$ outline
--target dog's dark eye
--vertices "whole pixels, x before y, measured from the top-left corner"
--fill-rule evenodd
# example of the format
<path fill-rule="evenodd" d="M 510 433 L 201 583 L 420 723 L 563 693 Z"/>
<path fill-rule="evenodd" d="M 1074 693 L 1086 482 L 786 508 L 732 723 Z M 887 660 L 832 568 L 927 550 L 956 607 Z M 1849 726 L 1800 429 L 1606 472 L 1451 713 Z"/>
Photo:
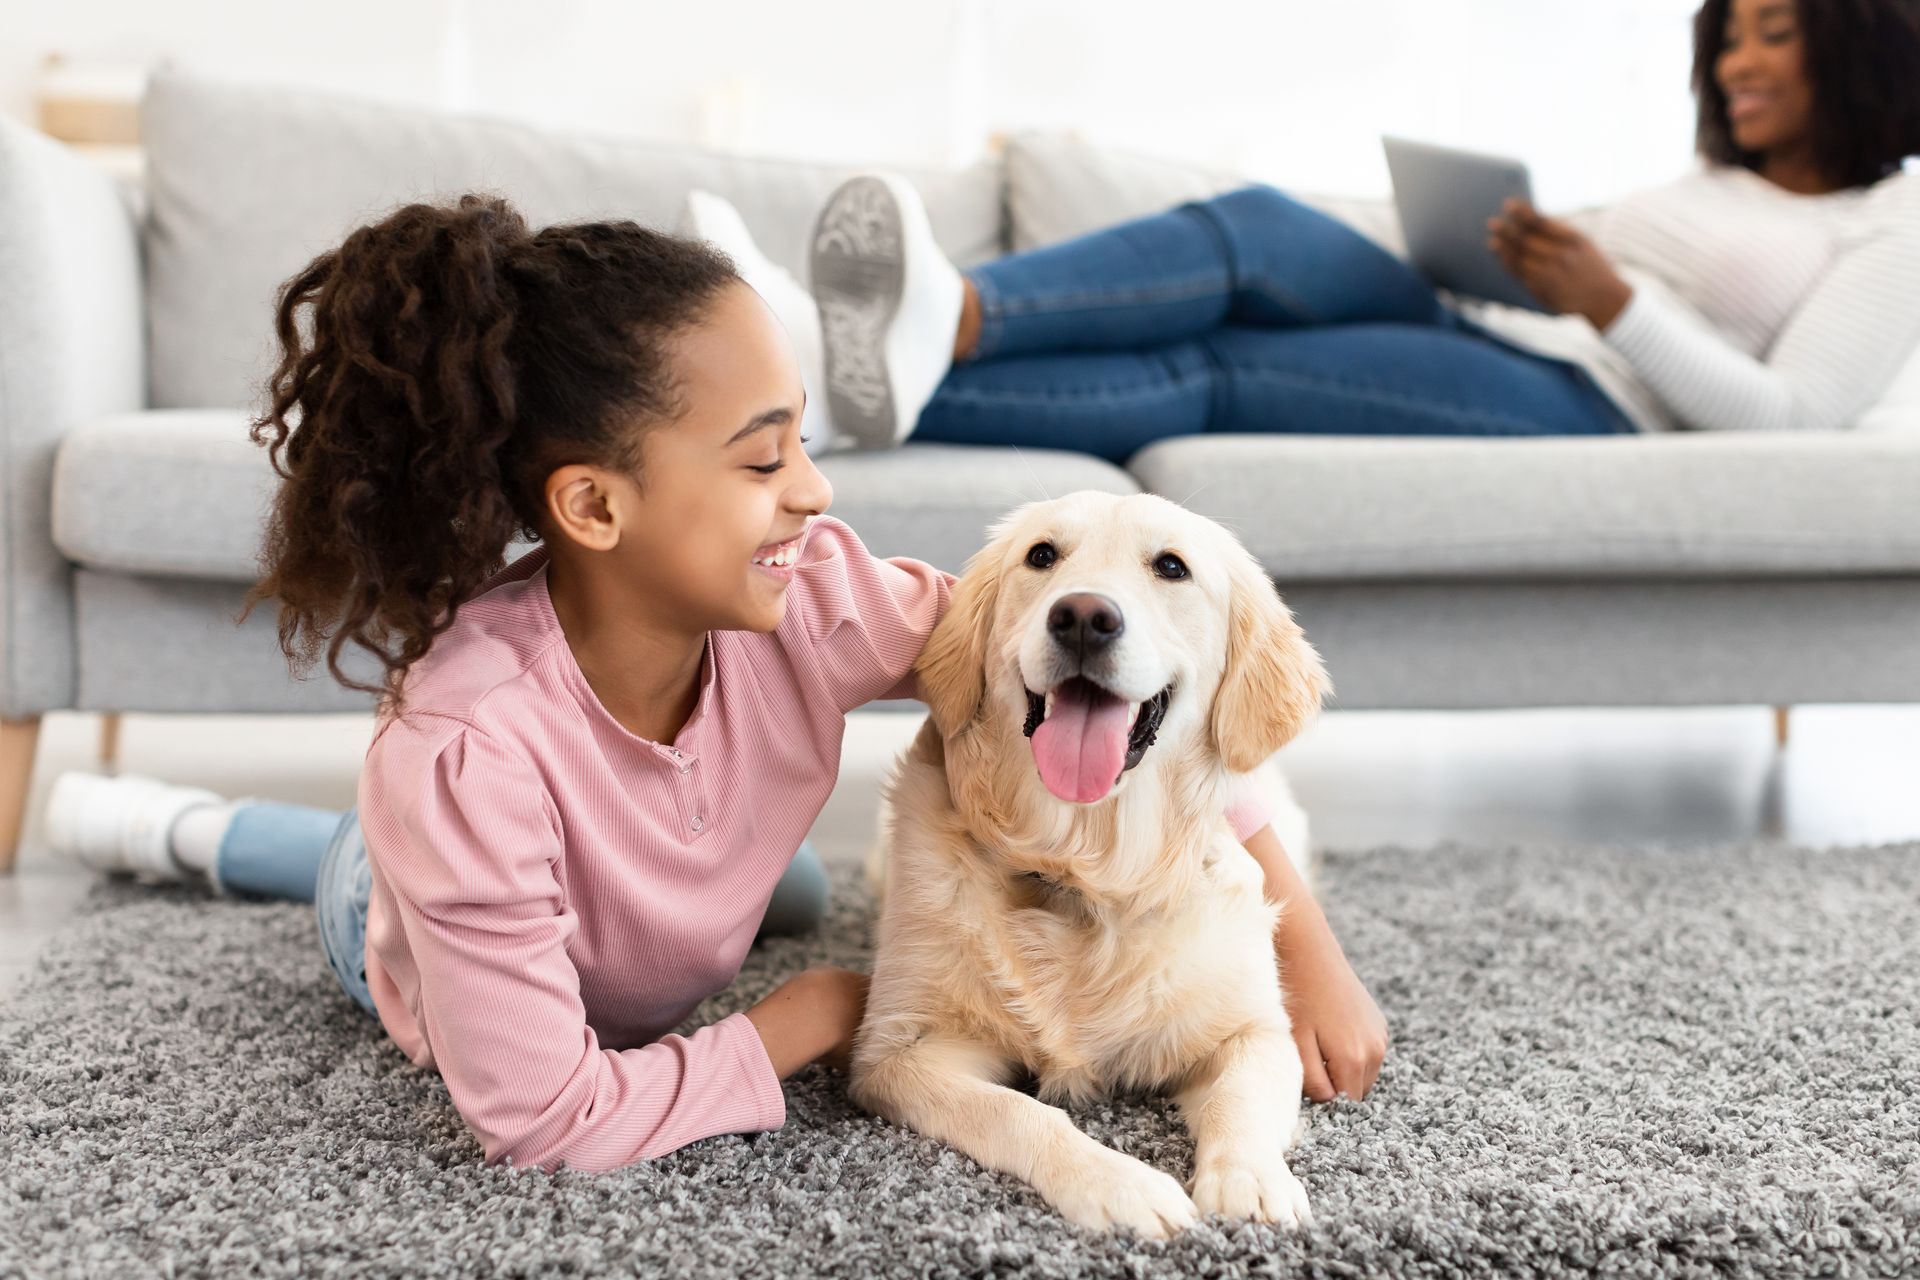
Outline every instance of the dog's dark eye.
<path fill-rule="evenodd" d="M 1026 557 L 1026 564 L 1037 569 L 1045 569 L 1051 567 L 1058 555 L 1056 548 L 1049 542 L 1041 541 L 1030 548 Z"/>
<path fill-rule="evenodd" d="M 1190 574 L 1186 565 L 1180 557 L 1172 553 L 1164 553 L 1153 561 L 1153 570 L 1157 575 L 1170 580 L 1179 580 L 1188 578 Z"/>

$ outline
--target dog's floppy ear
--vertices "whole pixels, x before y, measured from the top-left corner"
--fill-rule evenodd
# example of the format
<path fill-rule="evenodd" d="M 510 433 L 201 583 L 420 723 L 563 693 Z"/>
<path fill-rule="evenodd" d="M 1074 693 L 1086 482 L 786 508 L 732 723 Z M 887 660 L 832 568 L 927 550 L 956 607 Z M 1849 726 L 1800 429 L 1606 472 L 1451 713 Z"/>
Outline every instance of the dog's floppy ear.
<path fill-rule="evenodd" d="M 985 693 L 985 655 L 999 590 L 1001 550 L 998 538 L 971 557 L 953 588 L 949 607 L 930 637 L 914 667 L 918 689 L 942 735 L 950 737 L 971 721 L 980 709 Z"/>
<path fill-rule="evenodd" d="M 1234 565 L 1225 668 L 1211 711 L 1211 731 L 1216 748 L 1231 773 L 1249 772 L 1304 728 L 1333 689 L 1322 661 L 1280 597 L 1273 584 L 1251 555 L 1243 554 Z"/>

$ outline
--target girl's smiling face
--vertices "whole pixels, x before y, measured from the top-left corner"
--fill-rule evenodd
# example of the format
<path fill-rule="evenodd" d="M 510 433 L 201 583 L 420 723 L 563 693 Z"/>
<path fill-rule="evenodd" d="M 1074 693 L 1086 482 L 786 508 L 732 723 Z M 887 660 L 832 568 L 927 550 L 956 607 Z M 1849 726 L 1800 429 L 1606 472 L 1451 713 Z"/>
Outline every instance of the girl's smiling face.
<path fill-rule="evenodd" d="M 655 575 L 672 577 L 675 593 L 708 617 L 702 629 L 775 630 L 783 617 L 792 558 L 811 518 L 828 509 L 833 489 L 803 450 L 800 431 L 805 391 L 788 334 L 757 292 L 741 282 L 722 291 L 704 324 L 682 333 L 669 347 L 688 412 L 672 425 L 651 432 L 644 445 L 637 544 Z M 756 559 L 787 560 L 789 567 L 771 568 Z"/>
<path fill-rule="evenodd" d="M 574 536 L 581 538 L 583 517 L 594 523 L 619 581 L 631 583 L 657 626 L 697 634 L 714 629 L 772 632 L 783 619 L 791 565 L 811 519 L 830 506 L 832 487 L 803 450 L 800 426 L 806 394 L 788 334 L 756 291 L 738 281 L 719 293 L 702 322 L 671 339 L 666 345 L 684 412 L 678 419 L 646 427 L 638 479 L 591 467 L 560 467 L 548 478 L 549 502 L 567 505 Z"/>

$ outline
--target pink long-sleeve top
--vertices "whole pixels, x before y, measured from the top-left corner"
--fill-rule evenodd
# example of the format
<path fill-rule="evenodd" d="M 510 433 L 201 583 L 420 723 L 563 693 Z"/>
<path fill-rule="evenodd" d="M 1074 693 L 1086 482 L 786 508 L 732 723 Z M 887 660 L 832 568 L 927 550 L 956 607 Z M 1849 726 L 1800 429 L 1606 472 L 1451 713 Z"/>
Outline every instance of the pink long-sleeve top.
<path fill-rule="evenodd" d="M 407 713 L 382 717 L 366 758 L 357 795 L 371 871 L 365 966 L 380 1022 L 411 1062 L 437 1070 L 488 1161 L 600 1171 L 668 1153 L 703 1136 L 781 1128 L 786 1115 L 781 1083 L 753 1024 L 739 1012 L 683 1036 L 671 1030 L 736 977 L 779 879 L 834 787 L 846 712 L 874 699 L 916 696 L 910 668 L 948 603 L 953 577 L 919 560 L 875 558 L 841 520 L 817 516 L 804 534 L 782 624 L 772 633 L 710 632 L 696 709 L 671 744 L 634 736 L 602 706 L 576 663 L 547 595 L 549 550 L 538 546 L 492 577 L 407 675 Z M 1250 804 L 1233 815 L 1242 838 L 1268 818 Z"/>

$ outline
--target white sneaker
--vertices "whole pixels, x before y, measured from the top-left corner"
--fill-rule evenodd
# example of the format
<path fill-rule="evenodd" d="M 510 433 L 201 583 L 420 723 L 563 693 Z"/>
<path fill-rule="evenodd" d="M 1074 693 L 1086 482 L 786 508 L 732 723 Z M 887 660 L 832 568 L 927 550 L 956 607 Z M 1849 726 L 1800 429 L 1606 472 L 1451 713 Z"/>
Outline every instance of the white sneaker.
<path fill-rule="evenodd" d="M 745 282 L 757 292 L 788 331 L 808 399 L 801 421 L 807 455 L 818 455 L 832 448 L 835 434 L 825 384 L 823 347 L 820 317 L 812 296 L 785 268 L 765 256 L 734 204 L 713 193 L 697 189 L 689 192 L 678 228 L 680 234 L 708 241 L 732 258 Z"/>
<path fill-rule="evenodd" d="M 810 246 L 810 283 L 820 316 L 829 404 L 836 428 L 868 449 L 887 448 L 906 438 L 951 366 L 965 291 L 963 279 L 935 241 L 923 203 L 907 179 L 884 172 L 851 177 L 828 198 L 817 220 Z"/>
<path fill-rule="evenodd" d="M 174 820 L 196 805 L 224 803 L 225 798 L 209 790 L 173 785 L 142 775 L 105 776 L 69 770 L 56 778 L 49 795 L 44 821 L 46 843 L 55 852 L 103 872 L 125 871 L 151 879 L 178 881 L 189 879 L 189 873 L 171 855 L 169 837 Z"/>

